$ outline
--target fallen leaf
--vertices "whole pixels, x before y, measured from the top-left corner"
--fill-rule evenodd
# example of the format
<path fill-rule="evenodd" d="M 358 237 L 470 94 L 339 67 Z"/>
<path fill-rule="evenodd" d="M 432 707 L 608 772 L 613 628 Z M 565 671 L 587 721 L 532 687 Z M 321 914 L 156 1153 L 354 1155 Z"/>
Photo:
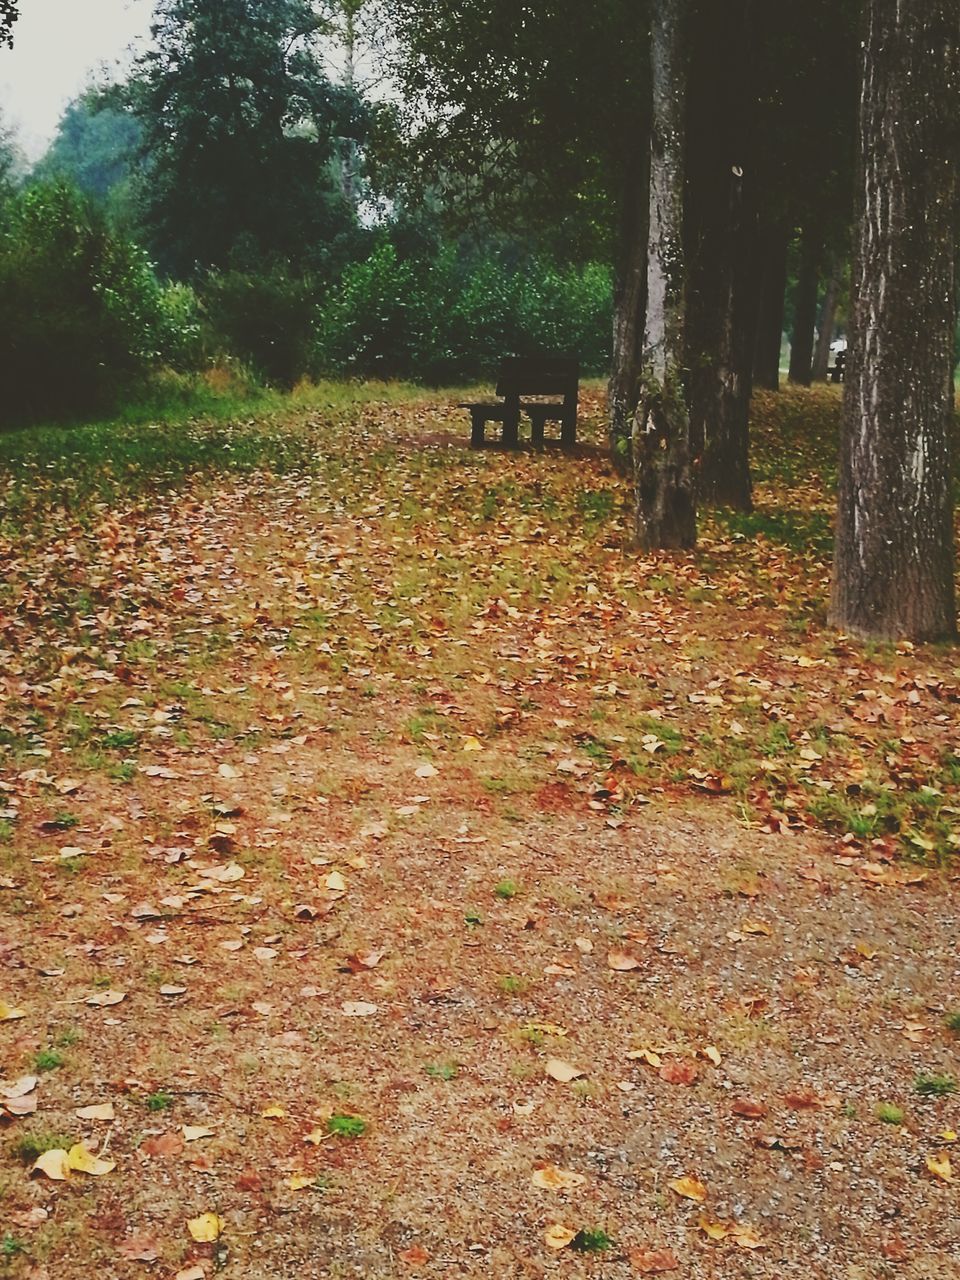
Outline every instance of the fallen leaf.
<path fill-rule="evenodd" d="M 85 1120 L 111 1121 L 116 1117 L 113 1102 L 107 1102 L 83 1107 L 76 1110 L 74 1114 L 79 1118 Z"/>
<path fill-rule="evenodd" d="M 271 1104 L 260 1112 L 262 1118 L 286 1118 L 287 1112 L 285 1108 L 278 1104 Z"/>
<path fill-rule="evenodd" d="M 641 963 L 639 959 L 627 952 L 616 950 L 608 951 L 607 964 L 610 969 L 616 971 L 628 971 L 637 969 L 641 967 Z"/>
<path fill-rule="evenodd" d="M 669 1180 L 667 1185 L 679 1196 L 701 1203 L 705 1201 L 707 1196 L 707 1186 L 694 1176 L 687 1175 L 681 1178 Z"/>
<path fill-rule="evenodd" d="M 739 1099 L 734 1101 L 731 1108 L 733 1113 L 743 1118 L 754 1119 L 760 1119 L 767 1115 L 768 1109 L 766 1105 L 762 1103 L 747 1099 Z"/>
<path fill-rule="evenodd" d="M 54 1148 L 43 1153 L 37 1158 L 31 1168 L 31 1173 L 38 1172 L 53 1180 L 66 1180 L 70 1175 L 70 1170 L 67 1151 L 59 1148 Z"/>
<path fill-rule="evenodd" d="M 532 1185 L 541 1189 L 556 1191 L 568 1190 L 583 1185 L 586 1181 L 585 1176 L 576 1172 L 559 1168 L 550 1163 L 534 1170 L 531 1176 Z"/>
<path fill-rule="evenodd" d="M 429 762 L 425 761 L 418 766 L 415 770 L 415 775 L 420 779 L 430 778 L 438 776 L 439 771 Z"/>
<path fill-rule="evenodd" d="M 27 1017 L 24 1010 L 0 1002 L 0 1021 L 17 1020 Z"/>
<path fill-rule="evenodd" d="M 418 1244 L 414 1244 L 405 1249 L 400 1251 L 397 1256 L 406 1266 L 417 1267 L 424 1265 L 429 1260 L 430 1255 Z"/>
<path fill-rule="evenodd" d="M 465 752 L 478 752 L 483 750 L 483 745 L 481 741 L 474 736 L 466 736 L 463 740 L 461 749 Z"/>
<path fill-rule="evenodd" d="M 181 1129 L 182 1134 L 185 1141 L 190 1142 L 197 1141 L 204 1138 L 215 1136 L 214 1130 L 205 1126 L 197 1126 L 183 1125 Z"/>
<path fill-rule="evenodd" d="M 343 893 L 347 892 L 347 884 L 341 872 L 335 871 L 329 874 L 325 880 L 325 886 L 330 892 Z"/>
<path fill-rule="evenodd" d="M 206 1280 L 206 1273 L 201 1265 L 193 1265 L 180 1271 L 175 1275 L 174 1280 Z"/>
<path fill-rule="evenodd" d="M 936 1178 L 945 1182 L 953 1182 L 953 1176 L 950 1158 L 948 1152 L 941 1155 L 930 1155 L 926 1157 L 926 1168 Z"/>
<path fill-rule="evenodd" d="M 905 1262 L 910 1258 L 909 1250 L 904 1240 L 898 1235 L 894 1234 L 883 1241 L 881 1245 L 881 1252 L 886 1259 L 896 1262 Z"/>
<path fill-rule="evenodd" d="M 158 1241 L 153 1237 L 143 1235 L 130 1237 L 118 1247 L 118 1254 L 129 1261 L 153 1262 L 160 1257 L 160 1247 Z"/>
<path fill-rule="evenodd" d="M 195 1241 L 202 1243 L 216 1241 L 222 1233 L 226 1224 L 223 1218 L 212 1212 L 206 1212 L 192 1219 L 188 1220 L 186 1224 L 190 1234 Z"/>
<path fill-rule="evenodd" d="M 32 1093 L 38 1084 L 38 1076 L 23 1076 L 14 1082 L 0 1084 L 0 1096 L 9 1099 L 16 1099 Z"/>
<path fill-rule="evenodd" d="M 821 1104 L 820 1100 L 812 1090 L 806 1089 L 787 1093 L 784 1098 L 785 1104 L 792 1109 L 797 1110 L 817 1109 Z"/>
<path fill-rule="evenodd" d="M 107 1007 L 115 1005 L 123 1001 L 126 997 L 126 992 L 109 989 L 103 991 L 94 993 L 87 997 L 85 1002 L 88 1006 L 97 1007 Z"/>
<path fill-rule="evenodd" d="M 103 1176 L 113 1171 L 116 1167 L 116 1161 L 102 1159 L 89 1150 L 84 1143 L 78 1143 L 71 1147 L 67 1153 L 67 1163 L 70 1169 L 96 1176 Z"/>
<path fill-rule="evenodd" d="M 633 1269 L 642 1275 L 658 1274 L 677 1269 L 680 1264 L 674 1252 L 669 1249 L 648 1250 L 643 1248 L 630 1250 L 629 1257 Z"/>
<path fill-rule="evenodd" d="M 669 1059 L 660 1066 L 658 1073 L 659 1077 L 667 1083 L 671 1084 L 692 1085 L 698 1079 L 699 1069 L 695 1061 L 691 1059 Z"/>
<path fill-rule="evenodd" d="M 299 1174 L 294 1174 L 289 1176 L 286 1182 L 287 1188 L 292 1191 L 296 1191 L 312 1187 L 316 1185 L 316 1179 L 313 1175 Z"/>
<path fill-rule="evenodd" d="M 378 1005 L 369 1002 L 359 1001 L 346 1001 L 341 1004 L 341 1011 L 344 1016 L 355 1017 L 368 1017 L 377 1014 L 378 1010 Z"/>
<path fill-rule="evenodd" d="M 148 1157 L 168 1157 L 179 1154 L 183 1149 L 183 1140 L 181 1135 L 172 1131 L 146 1139 L 139 1149 Z"/>
<path fill-rule="evenodd" d="M 554 1080 L 563 1083 L 567 1083 L 584 1076 L 583 1071 L 560 1059 L 551 1057 L 547 1059 L 545 1070 L 547 1075 Z"/>
<path fill-rule="evenodd" d="M 347 957 L 347 964 L 354 973 L 375 968 L 386 953 L 382 950 L 372 950 L 364 952 L 356 952 Z"/>
<path fill-rule="evenodd" d="M 544 1242 L 548 1248 L 559 1251 L 568 1246 L 577 1234 L 577 1230 L 556 1222 L 544 1231 Z"/>

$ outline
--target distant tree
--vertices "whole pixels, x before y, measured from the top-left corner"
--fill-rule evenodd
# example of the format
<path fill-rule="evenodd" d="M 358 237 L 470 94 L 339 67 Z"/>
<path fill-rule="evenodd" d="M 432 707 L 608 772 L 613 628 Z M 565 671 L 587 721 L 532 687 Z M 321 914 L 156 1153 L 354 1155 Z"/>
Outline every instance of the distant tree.
<path fill-rule="evenodd" d="M 12 48 L 13 42 L 12 32 L 14 24 L 19 16 L 19 0 L 0 0 L 0 46 L 5 45 Z"/>
<path fill-rule="evenodd" d="M 831 612 L 834 625 L 860 635 L 917 640 L 952 638 L 956 635 L 953 508 L 949 441 L 954 402 L 953 374 L 960 134 L 960 13 L 954 0 L 927 0 L 922 4 L 903 4 L 898 0 L 865 0 L 862 42 L 858 188 L 860 204 L 852 285 L 853 313 L 845 395 L 838 519 Z"/>
<path fill-rule="evenodd" d="M 69 104 L 62 115 L 54 138 L 46 152 L 35 165 L 31 177 L 43 181 L 62 177 L 80 190 L 106 204 L 117 203 L 129 185 L 136 167 L 141 131 L 138 120 L 130 113 L 110 104 L 97 91 L 88 91 Z"/>
<path fill-rule="evenodd" d="M 285 258 L 300 265 L 322 263 L 327 243 L 352 225 L 352 215 L 332 179 L 331 164 L 336 139 L 358 132 L 362 119 L 355 96 L 331 84 L 322 70 L 317 43 L 325 26 L 308 0 L 158 0 L 153 27 L 154 47 L 140 58 L 127 97 L 141 124 L 143 168 L 140 194 L 155 250 L 163 265 L 182 274 L 210 266 L 256 266 L 266 257 Z"/>

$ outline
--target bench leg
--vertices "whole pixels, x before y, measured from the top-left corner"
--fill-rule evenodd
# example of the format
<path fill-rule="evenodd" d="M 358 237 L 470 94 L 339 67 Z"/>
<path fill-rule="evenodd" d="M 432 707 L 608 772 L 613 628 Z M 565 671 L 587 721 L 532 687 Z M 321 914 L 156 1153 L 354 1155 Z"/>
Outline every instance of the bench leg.
<path fill-rule="evenodd" d="M 505 416 L 503 422 L 502 440 L 505 445 L 512 448 L 517 448 L 519 440 L 519 409 L 514 413 L 508 412 Z"/>
<path fill-rule="evenodd" d="M 471 410 L 471 439 L 470 446 L 474 449 L 480 449 L 484 447 L 485 441 L 485 417 L 482 411 Z"/>
<path fill-rule="evenodd" d="M 535 449 L 539 451 L 543 451 L 544 447 L 545 417 L 541 414 L 531 413 L 532 442 Z"/>
<path fill-rule="evenodd" d="M 576 418 L 564 418 L 561 424 L 561 446 L 564 448 L 572 448 L 576 443 Z"/>

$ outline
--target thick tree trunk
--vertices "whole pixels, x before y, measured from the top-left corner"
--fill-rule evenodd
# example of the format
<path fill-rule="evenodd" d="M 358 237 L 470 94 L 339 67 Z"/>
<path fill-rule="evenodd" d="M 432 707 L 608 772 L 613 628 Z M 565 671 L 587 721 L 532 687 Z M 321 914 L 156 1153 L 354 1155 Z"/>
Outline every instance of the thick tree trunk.
<path fill-rule="evenodd" d="M 859 635 L 920 640 L 955 638 L 953 507 L 950 478 L 949 429 L 953 406 L 952 381 L 957 194 L 957 113 L 960 100 L 960 13 L 954 0 L 905 4 L 900 0 L 865 0 L 859 128 L 859 188 L 861 202 L 852 288 L 854 307 L 846 386 L 831 620 L 837 627 Z"/>
<path fill-rule="evenodd" d="M 761 265 L 759 304 L 754 357 L 754 385 L 771 390 L 779 390 L 779 369 L 784 317 L 784 303 L 787 273 L 787 255 L 789 239 L 787 231 L 781 227 L 767 227 L 761 236 L 758 249 Z"/>
<path fill-rule="evenodd" d="M 686 222 L 689 281 L 686 322 L 691 438 L 699 500 L 747 511 L 752 510 L 752 489 L 748 458 L 753 349 L 756 320 L 756 178 L 749 142 L 750 0 L 738 0 L 721 8 L 711 1 L 697 8 L 688 97 L 688 204 Z"/>
<path fill-rule="evenodd" d="M 646 265 L 646 222 L 647 162 L 645 157 L 638 159 L 627 179 L 624 195 L 620 248 L 614 303 L 612 370 L 608 388 L 609 436 L 612 459 L 619 470 L 629 474 L 630 467 L 632 421 L 639 397 L 642 362 Z"/>
<path fill-rule="evenodd" d="M 801 234 L 798 275 L 794 296 L 794 318 L 791 336 L 791 351 L 788 378 L 791 383 L 807 386 L 812 382 L 812 368 L 819 279 L 820 241 L 805 227 Z"/>
<path fill-rule="evenodd" d="M 834 272 L 828 278 L 819 318 L 817 336 L 812 365 L 812 382 L 823 382 L 827 381 L 830 353 L 830 346 L 833 339 L 836 312 L 839 298 L 840 286 L 838 275 Z"/>
<path fill-rule="evenodd" d="M 650 134 L 649 206 L 643 363 L 640 396 L 633 424 L 632 447 L 635 483 L 637 544 L 645 549 L 692 547 L 696 540 L 696 513 L 684 376 L 684 327 L 685 273 L 683 234 L 687 0 L 653 0 L 651 31 L 652 116 Z"/>

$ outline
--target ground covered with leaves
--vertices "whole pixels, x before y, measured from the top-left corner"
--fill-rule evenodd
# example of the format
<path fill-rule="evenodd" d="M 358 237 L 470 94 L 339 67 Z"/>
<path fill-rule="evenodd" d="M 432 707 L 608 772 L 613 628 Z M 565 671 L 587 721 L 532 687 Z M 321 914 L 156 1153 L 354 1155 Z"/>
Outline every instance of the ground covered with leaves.
<path fill-rule="evenodd" d="M 467 451 L 465 416 L 443 398 L 392 390 L 301 404 L 244 424 L 36 433 L 0 441 L 0 906 L 0 1273 L 16 1277 L 452 1277 L 929 1278 L 957 1275 L 956 1081 L 960 1018 L 953 854 L 960 830 L 956 651 L 853 643 L 825 625 L 838 397 L 830 389 L 758 400 L 756 514 L 708 516 L 696 555 L 639 557 L 626 543 L 625 489 L 601 454 L 599 391 L 586 394 L 587 442 L 575 455 Z"/>

